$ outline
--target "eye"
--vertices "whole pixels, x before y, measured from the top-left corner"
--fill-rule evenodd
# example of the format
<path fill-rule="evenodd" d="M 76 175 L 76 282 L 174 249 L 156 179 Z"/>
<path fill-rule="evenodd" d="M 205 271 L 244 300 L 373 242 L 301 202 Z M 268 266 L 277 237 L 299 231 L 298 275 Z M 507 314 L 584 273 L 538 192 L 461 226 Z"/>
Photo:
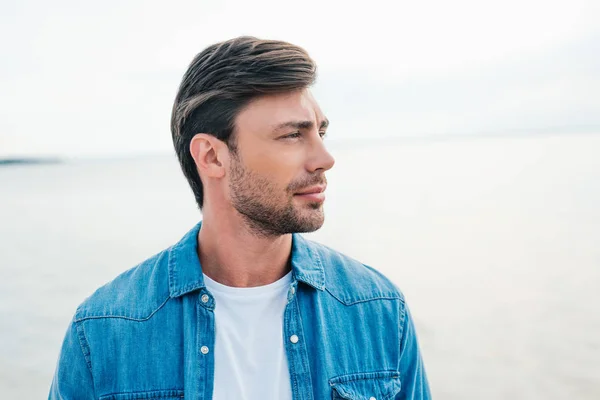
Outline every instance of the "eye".
<path fill-rule="evenodd" d="M 301 134 L 300 132 L 294 132 L 294 133 L 287 135 L 283 136 L 284 139 L 290 138 L 291 139 L 298 138 L 302 135 Z"/>
<path fill-rule="evenodd" d="M 327 132 L 326 131 L 322 131 L 320 132 L 319 133 L 320 136 L 323 140 L 326 136 Z"/>

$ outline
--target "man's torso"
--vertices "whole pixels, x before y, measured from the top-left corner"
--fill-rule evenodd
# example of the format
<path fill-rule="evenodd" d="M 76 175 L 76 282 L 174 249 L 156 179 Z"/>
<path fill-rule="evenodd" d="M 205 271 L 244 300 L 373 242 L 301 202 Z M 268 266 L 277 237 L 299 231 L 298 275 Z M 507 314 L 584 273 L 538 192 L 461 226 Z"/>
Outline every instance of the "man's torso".
<path fill-rule="evenodd" d="M 78 337 L 92 375 L 96 397 L 104 400 L 160 398 L 210 399 L 218 390 L 213 387 L 222 377 L 215 380 L 215 358 L 224 359 L 215 345 L 219 323 L 214 319 L 218 304 L 213 293 L 206 287 L 196 255 L 197 226 L 177 244 L 123 274 L 97 291 L 78 308 L 74 321 L 77 327 Z M 282 330 L 279 344 L 285 352 L 287 362 L 289 385 L 293 399 L 394 399 L 401 389 L 400 362 L 400 343 L 405 313 L 404 299 L 398 289 L 378 272 L 332 250 L 294 234 L 291 282 L 285 290 L 287 302 L 283 307 Z M 231 376 L 231 384 L 235 385 L 235 376 Z"/>

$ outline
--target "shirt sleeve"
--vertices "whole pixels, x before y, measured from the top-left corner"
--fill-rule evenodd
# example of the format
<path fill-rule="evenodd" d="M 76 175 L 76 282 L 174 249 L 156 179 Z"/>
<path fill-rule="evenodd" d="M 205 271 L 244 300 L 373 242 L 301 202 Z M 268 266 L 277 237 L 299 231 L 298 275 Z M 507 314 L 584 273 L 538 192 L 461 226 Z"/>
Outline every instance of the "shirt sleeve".
<path fill-rule="evenodd" d="M 396 396 L 396 400 L 431 400 L 430 390 L 419 346 L 414 324 L 409 309 L 405 303 L 401 301 L 401 324 L 400 357 L 399 370 L 401 382 L 401 392 Z"/>
<path fill-rule="evenodd" d="M 63 342 L 49 394 L 49 400 L 83 400 L 95 398 L 93 380 L 89 358 L 89 348 L 81 325 L 73 319 L 68 329 Z"/>

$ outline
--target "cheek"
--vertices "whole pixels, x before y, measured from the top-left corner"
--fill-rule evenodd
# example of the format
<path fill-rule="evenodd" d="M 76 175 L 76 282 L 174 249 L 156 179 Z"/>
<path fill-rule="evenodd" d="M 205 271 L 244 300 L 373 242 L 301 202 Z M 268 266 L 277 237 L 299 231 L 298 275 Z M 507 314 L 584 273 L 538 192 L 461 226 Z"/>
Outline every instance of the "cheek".
<path fill-rule="evenodd" d="M 275 151 L 271 152 L 263 152 L 257 156 L 251 167 L 255 171 L 262 176 L 268 179 L 278 186 L 286 187 L 300 174 L 303 165 L 302 161 L 295 152 L 285 151 Z"/>

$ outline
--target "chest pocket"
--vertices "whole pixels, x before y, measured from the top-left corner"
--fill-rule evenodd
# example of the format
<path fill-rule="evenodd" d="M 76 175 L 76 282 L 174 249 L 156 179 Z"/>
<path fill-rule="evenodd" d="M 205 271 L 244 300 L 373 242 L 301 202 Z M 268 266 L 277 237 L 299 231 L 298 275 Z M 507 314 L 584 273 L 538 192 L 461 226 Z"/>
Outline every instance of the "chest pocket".
<path fill-rule="evenodd" d="M 339 376 L 328 380 L 332 390 L 332 399 L 359 400 L 390 400 L 394 399 L 401 389 L 401 384 L 398 372 L 394 371 L 381 371 L 369 373 L 359 373 Z"/>

